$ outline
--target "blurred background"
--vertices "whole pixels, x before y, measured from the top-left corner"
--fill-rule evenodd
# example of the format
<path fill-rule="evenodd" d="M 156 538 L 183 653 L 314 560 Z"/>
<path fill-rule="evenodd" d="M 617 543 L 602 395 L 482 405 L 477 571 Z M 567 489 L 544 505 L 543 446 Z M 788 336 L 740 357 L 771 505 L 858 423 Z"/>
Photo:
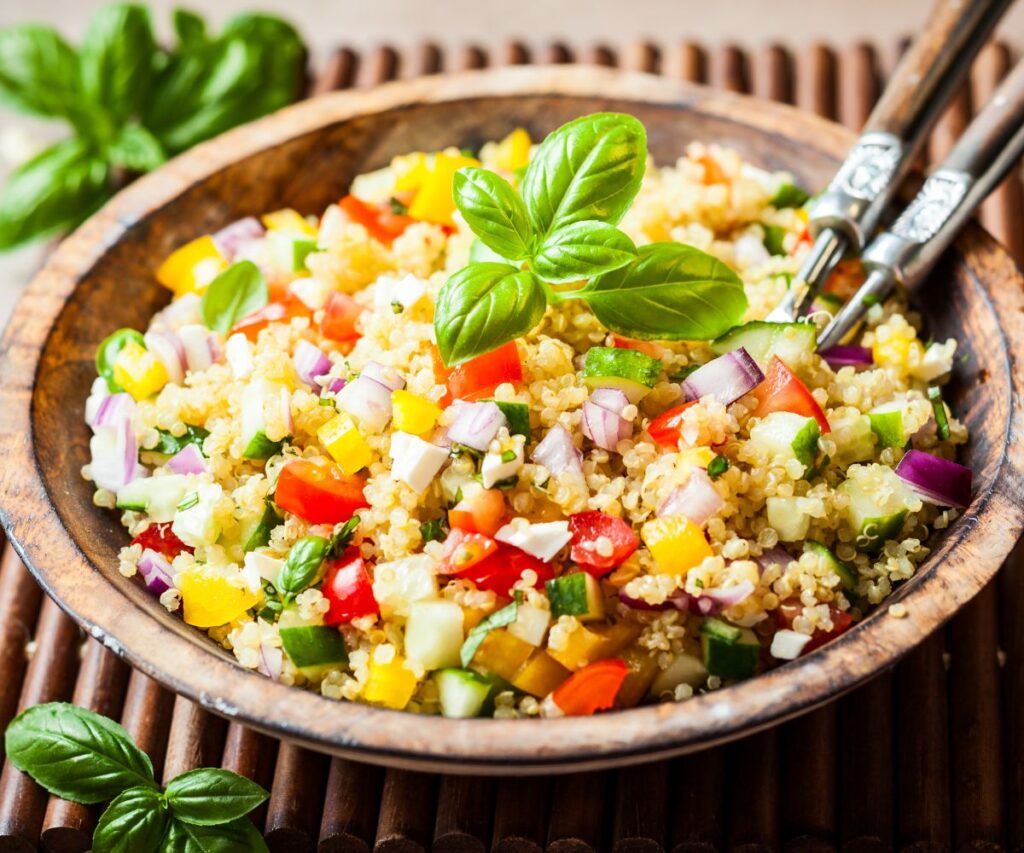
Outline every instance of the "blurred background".
<path fill-rule="evenodd" d="M 715 3 L 693 0 L 635 0 L 625 3 L 602 0 L 518 0 L 510 5 L 469 0 L 375 0 L 371 3 L 337 0 L 329 3 L 322 0 L 197 0 L 183 3 L 159 0 L 149 3 L 159 38 L 170 39 L 171 11 L 181 4 L 202 14 L 214 29 L 236 12 L 256 9 L 273 12 L 293 22 L 307 42 L 315 69 L 340 44 L 365 52 L 385 43 L 401 49 L 429 40 L 448 50 L 472 44 L 494 49 L 514 38 L 540 50 L 557 40 L 581 51 L 603 43 L 620 51 L 644 39 L 664 48 L 691 39 L 709 48 L 731 43 L 752 51 L 777 42 L 795 50 L 820 41 L 838 49 L 866 40 L 891 52 L 881 60 L 889 66 L 901 39 L 913 34 L 930 11 L 932 0 L 825 0 L 810 5 L 804 0 L 721 0 Z M 0 28 L 33 20 L 51 25 L 72 43 L 79 43 L 91 16 L 103 5 L 102 0 L 1 0 Z M 29 119 L 0 107 L 0 182 L 18 164 L 65 131 L 60 125 Z M 0 329 L 5 324 L 16 297 L 40 261 L 42 247 L 37 245 L 0 255 Z M 1005 19 L 999 35 L 1015 49 L 1024 48 L 1024 3 L 1018 3 Z"/>

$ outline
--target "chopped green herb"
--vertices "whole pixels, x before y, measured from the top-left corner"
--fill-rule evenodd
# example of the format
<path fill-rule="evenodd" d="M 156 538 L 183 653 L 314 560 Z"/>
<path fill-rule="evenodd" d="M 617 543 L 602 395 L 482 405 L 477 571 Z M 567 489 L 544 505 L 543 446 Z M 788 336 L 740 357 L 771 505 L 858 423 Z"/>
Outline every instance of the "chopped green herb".
<path fill-rule="evenodd" d="M 778 209 L 786 208 L 801 207 L 810 199 L 810 195 L 803 189 L 790 182 L 784 182 L 776 190 L 769 203 L 774 207 Z"/>
<path fill-rule="evenodd" d="M 938 387 L 932 386 L 928 388 L 928 397 L 931 402 L 937 430 L 937 437 L 941 440 L 948 440 L 950 436 L 950 427 L 941 391 Z"/>
<path fill-rule="evenodd" d="M 707 473 L 712 480 L 716 479 L 726 472 L 730 467 L 730 463 L 729 459 L 721 455 L 716 455 L 707 466 Z"/>
<path fill-rule="evenodd" d="M 390 301 L 390 307 L 393 314 L 398 315 L 402 314 L 404 310 L 404 306 L 401 302 L 397 300 Z"/>
<path fill-rule="evenodd" d="M 498 481 L 494 483 L 494 487 L 503 490 L 513 489 L 518 483 L 519 479 L 518 475 L 512 475 L 512 476 Z"/>
<path fill-rule="evenodd" d="M 158 430 L 159 439 L 156 447 L 151 449 L 155 452 L 168 455 L 174 455 L 192 443 L 202 451 L 202 444 L 209 435 L 209 431 L 201 427 L 186 425 L 186 432 L 180 436 L 176 436 L 165 430 Z"/>
<path fill-rule="evenodd" d="M 518 617 L 518 608 L 523 598 L 523 592 L 516 590 L 514 596 L 514 600 L 507 606 L 489 615 L 471 630 L 461 648 L 460 657 L 463 666 L 468 668 L 479 647 L 488 633 L 492 630 L 512 624 Z"/>
<path fill-rule="evenodd" d="M 693 364 L 682 368 L 678 371 L 669 375 L 669 381 L 674 382 L 682 382 L 691 374 L 698 369 L 702 365 Z"/>
<path fill-rule="evenodd" d="M 343 525 L 340 530 L 331 537 L 329 544 L 328 558 L 336 559 L 340 557 L 345 549 L 350 543 L 360 522 L 360 516 L 354 515 L 347 521 Z"/>
<path fill-rule="evenodd" d="M 787 254 L 784 243 L 787 232 L 782 226 L 761 223 L 765 233 L 763 244 L 770 254 L 777 256 L 783 256 Z"/>
<path fill-rule="evenodd" d="M 179 511 L 185 511 L 199 504 L 199 497 L 198 492 L 194 492 L 187 496 L 178 504 L 176 509 Z"/>
<path fill-rule="evenodd" d="M 517 457 L 516 451 L 511 450 L 504 450 L 501 455 L 501 461 L 504 463 L 513 462 Z"/>
<path fill-rule="evenodd" d="M 445 520 L 442 516 L 428 520 L 420 525 L 420 531 L 424 542 L 439 541 L 443 541 L 446 537 L 445 528 Z"/>
<path fill-rule="evenodd" d="M 863 304 L 870 307 L 876 305 L 881 304 L 881 300 L 876 295 L 872 294 L 868 294 L 862 299 Z"/>
<path fill-rule="evenodd" d="M 392 213 L 396 215 L 408 215 L 408 206 L 396 197 L 392 196 L 389 200 L 389 206 Z"/>

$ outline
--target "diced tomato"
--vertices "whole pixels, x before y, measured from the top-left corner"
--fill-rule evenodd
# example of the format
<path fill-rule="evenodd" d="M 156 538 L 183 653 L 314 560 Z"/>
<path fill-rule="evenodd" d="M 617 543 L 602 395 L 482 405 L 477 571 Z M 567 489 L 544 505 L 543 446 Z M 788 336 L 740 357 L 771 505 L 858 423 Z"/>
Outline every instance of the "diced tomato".
<path fill-rule="evenodd" d="M 812 635 L 811 639 L 803 649 L 802 654 L 806 654 L 822 646 L 826 643 L 846 632 L 854 623 L 853 617 L 847 612 L 830 605 L 829 612 L 834 628 L 830 631 L 816 629 Z M 780 628 L 792 629 L 793 622 L 804 610 L 803 604 L 797 599 L 789 599 L 781 603 L 775 612 L 776 620 Z"/>
<path fill-rule="evenodd" d="M 183 552 L 193 553 L 194 549 L 184 543 L 173 533 L 171 521 L 163 523 L 153 523 L 131 540 L 132 545 L 141 545 L 143 549 L 149 549 L 162 555 L 172 561 L 177 555 Z"/>
<path fill-rule="evenodd" d="M 641 352 L 654 358 L 659 359 L 663 358 L 665 354 L 663 346 L 650 341 L 643 341 L 625 338 L 612 334 L 612 344 L 614 348 L 630 349 Z"/>
<path fill-rule="evenodd" d="M 504 523 L 506 516 L 506 506 L 504 496 L 499 489 L 484 489 L 464 498 L 449 511 L 449 524 L 451 528 L 492 537 Z"/>
<path fill-rule="evenodd" d="M 554 577 L 553 570 L 548 564 L 517 548 L 501 543 L 496 543 L 496 550 L 485 558 L 454 574 L 454 576 L 471 581 L 480 589 L 492 591 L 502 596 L 510 596 L 514 585 L 526 570 L 533 570 L 538 578 L 538 587 Z"/>
<path fill-rule="evenodd" d="M 334 625 L 350 622 L 354 619 L 379 613 L 379 606 L 373 594 L 372 583 L 365 562 L 361 556 L 358 548 L 349 547 L 339 560 L 329 562 L 321 588 L 321 592 L 329 603 L 330 607 L 324 617 L 325 624 Z"/>
<path fill-rule="evenodd" d="M 350 294 L 335 292 L 330 294 L 324 309 L 324 316 L 321 322 L 321 333 L 329 339 L 340 342 L 353 341 L 359 338 L 360 334 L 356 328 L 357 321 L 364 308 Z"/>
<path fill-rule="evenodd" d="M 685 402 L 666 411 L 652 420 L 647 429 L 649 436 L 659 445 L 676 448 L 680 439 L 683 422 L 683 413 L 699 401 L 693 400 Z"/>
<path fill-rule="evenodd" d="M 798 237 L 791 253 L 793 256 L 798 252 L 801 246 L 806 245 L 810 245 L 814 242 L 809 228 L 806 225 Z"/>
<path fill-rule="evenodd" d="M 453 528 L 444 543 L 439 573 L 454 575 L 475 565 L 495 552 L 498 546 L 492 538 L 478 533 L 471 533 L 459 528 Z"/>
<path fill-rule="evenodd" d="M 611 658 L 589 664 L 576 672 L 554 690 L 550 700 L 567 716 L 591 716 L 598 711 L 611 709 L 620 690 L 629 672 L 629 667 L 623 659 Z"/>
<path fill-rule="evenodd" d="M 350 220 L 363 226 L 372 237 L 388 246 L 416 220 L 406 215 L 394 213 L 388 204 L 372 205 L 352 195 L 348 195 L 340 200 L 339 206 Z"/>
<path fill-rule="evenodd" d="M 498 386 L 506 382 L 517 383 L 523 381 L 523 371 L 518 349 L 513 340 L 498 348 L 469 360 L 453 368 L 446 367 L 435 347 L 433 351 L 435 375 L 438 382 L 447 386 L 452 397 L 456 399 L 474 400 L 492 395 Z"/>
<path fill-rule="evenodd" d="M 280 300 L 271 302 L 262 308 L 240 319 L 231 329 L 231 333 L 241 332 L 250 340 L 255 342 L 260 332 L 273 322 L 286 322 L 295 317 L 310 316 L 311 312 L 302 302 L 290 294 L 285 294 Z"/>
<path fill-rule="evenodd" d="M 570 516 L 569 525 L 573 537 L 570 556 L 583 570 L 597 577 L 602 577 L 626 560 L 638 547 L 639 539 L 629 524 L 622 519 L 599 511 L 587 511 Z M 602 555 L 601 550 L 607 550 L 598 542 L 603 539 L 607 539 L 612 553 Z"/>
<path fill-rule="evenodd" d="M 358 475 L 346 475 L 335 465 L 325 460 L 297 459 L 286 464 L 279 473 L 274 499 L 279 507 L 313 524 L 335 524 L 349 520 L 358 510 L 369 506 L 363 494 L 365 479 Z"/>
<path fill-rule="evenodd" d="M 756 417 L 762 417 L 772 412 L 785 411 L 816 419 L 823 433 L 830 432 L 830 425 L 823 411 L 805 385 L 778 357 L 774 356 L 769 366 L 765 380 L 750 392 L 758 401 L 758 406 L 751 414 Z"/>

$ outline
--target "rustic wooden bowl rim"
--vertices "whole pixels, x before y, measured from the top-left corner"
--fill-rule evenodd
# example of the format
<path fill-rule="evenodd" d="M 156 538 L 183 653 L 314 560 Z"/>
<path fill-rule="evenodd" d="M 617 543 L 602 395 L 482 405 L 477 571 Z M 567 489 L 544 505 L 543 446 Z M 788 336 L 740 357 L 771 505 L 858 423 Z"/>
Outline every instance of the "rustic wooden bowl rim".
<path fill-rule="evenodd" d="M 1024 330 L 1020 276 L 1005 253 L 976 226 L 968 230 L 957 246 L 976 279 L 972 258 L 984 255 L 988 276 L 1003 279 L 1003 287 L 986 291 L 1003 323 L 1004 346 L 1013 389 L 997 477 L 968 511 L 969 524 L 962 524 L 911 583 L 900 588 L 890 600 L 904 602 L 911 618 L 896 619 L 879 612 L 824 649 L 751 680 L 680 704 L 663 704 L 589 718 L 532 721 L 422 717 L 329 699 L 268 680 L 210 652 L 203 637 L 187 640 L 167 630 L 95 571 L 64 528 L 48 496 L 31 440 L 32 387 L 42 348 L 67 299 L 105 251 L 142 218 L 232 162 L 317 129 L 359 115 L 447 101 L 539 95 L 603 97 L 692 109 L 769 133 L 814 140 L 817 147 L 841 157 L 853 136 L 839 126 L 786 106 L 649 76 L 608 69 L 561 66 L 474 72 L 390 84 L 371 90 L 329 94 L 297 105 L 200 146 L 126 189 L 62 244 L 23 296 L 4 335 L 0 373 L 0 451 L 6 454 L 2 472 L 2 518 L 14 546 L 46 591 L 94 636 L 145 673 L 217 713 L 312 747 L 375 762 L 424 769 L 486 773 L 557 771 L 635 762 L 702 748 L 781 722 L 851 689 L 889 665 L 936 629 L 993 577 L 1022 530 L 1021 479 L 1024 444 L 1009 437 L 1021 435 L 1021 378 L 1011 371 L 1021 355 Z"/>

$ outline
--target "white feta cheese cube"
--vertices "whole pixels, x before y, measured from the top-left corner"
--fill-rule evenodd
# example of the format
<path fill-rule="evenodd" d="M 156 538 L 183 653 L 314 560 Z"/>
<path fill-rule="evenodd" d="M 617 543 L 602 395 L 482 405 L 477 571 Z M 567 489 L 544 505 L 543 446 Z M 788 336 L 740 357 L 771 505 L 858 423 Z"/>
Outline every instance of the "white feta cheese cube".
<path fill-rule="evenodd" d="M 313 311 L 317 311 L 325 306 L 331 292 L 331 288 L 313 277 L 304 277 L 294 280 L 289 286 L 289 290 L 305 305 Z"/>
<path fill-rule="evenodd" d="M 484 488 L 490 488 L 497 483 L 516 475 L 524 464 L 524 451 L 522 442 L 515 442 L 506 447 L 500 452 L 487 452 L 482 462 L 481 469 L 482 480 Z"/>
<path fill-rule="evenodd" d="M 520 517 L 501 527 L 494 536 L 496 540 L 513 546 L 545 562 L 550 561 L 572 538 L 568 520 L 536 523 L 531 523 Z"/>
<path fill-rule="evenodd" d="M 393 462 L 391 474 L 393 478 L 405 482 L 418 493 L 424 492 L 450 456 L 448 451 L 430 443 L 417 436 L 402 432 L 396 432 L 392 434 L 389 454 Z"/>
<path fill-rule="evenodd" d="M 952 369 L 952 361 L 957 347 L 956 340 L 950 339 L 943 343 L 934 342 L 927 347 L 920 363 L 910 370 L 911 375 L 924 382 L 931 382 L 949 373 Z"/>
<path fill-rule="evenodd" d="M 811 639 L 809 635 L 786 629 L 782 629 L 776 632 L 771 643 L 770 652 L 773 657 L 780 660 L 793 660 L 797 658 Z"/>

